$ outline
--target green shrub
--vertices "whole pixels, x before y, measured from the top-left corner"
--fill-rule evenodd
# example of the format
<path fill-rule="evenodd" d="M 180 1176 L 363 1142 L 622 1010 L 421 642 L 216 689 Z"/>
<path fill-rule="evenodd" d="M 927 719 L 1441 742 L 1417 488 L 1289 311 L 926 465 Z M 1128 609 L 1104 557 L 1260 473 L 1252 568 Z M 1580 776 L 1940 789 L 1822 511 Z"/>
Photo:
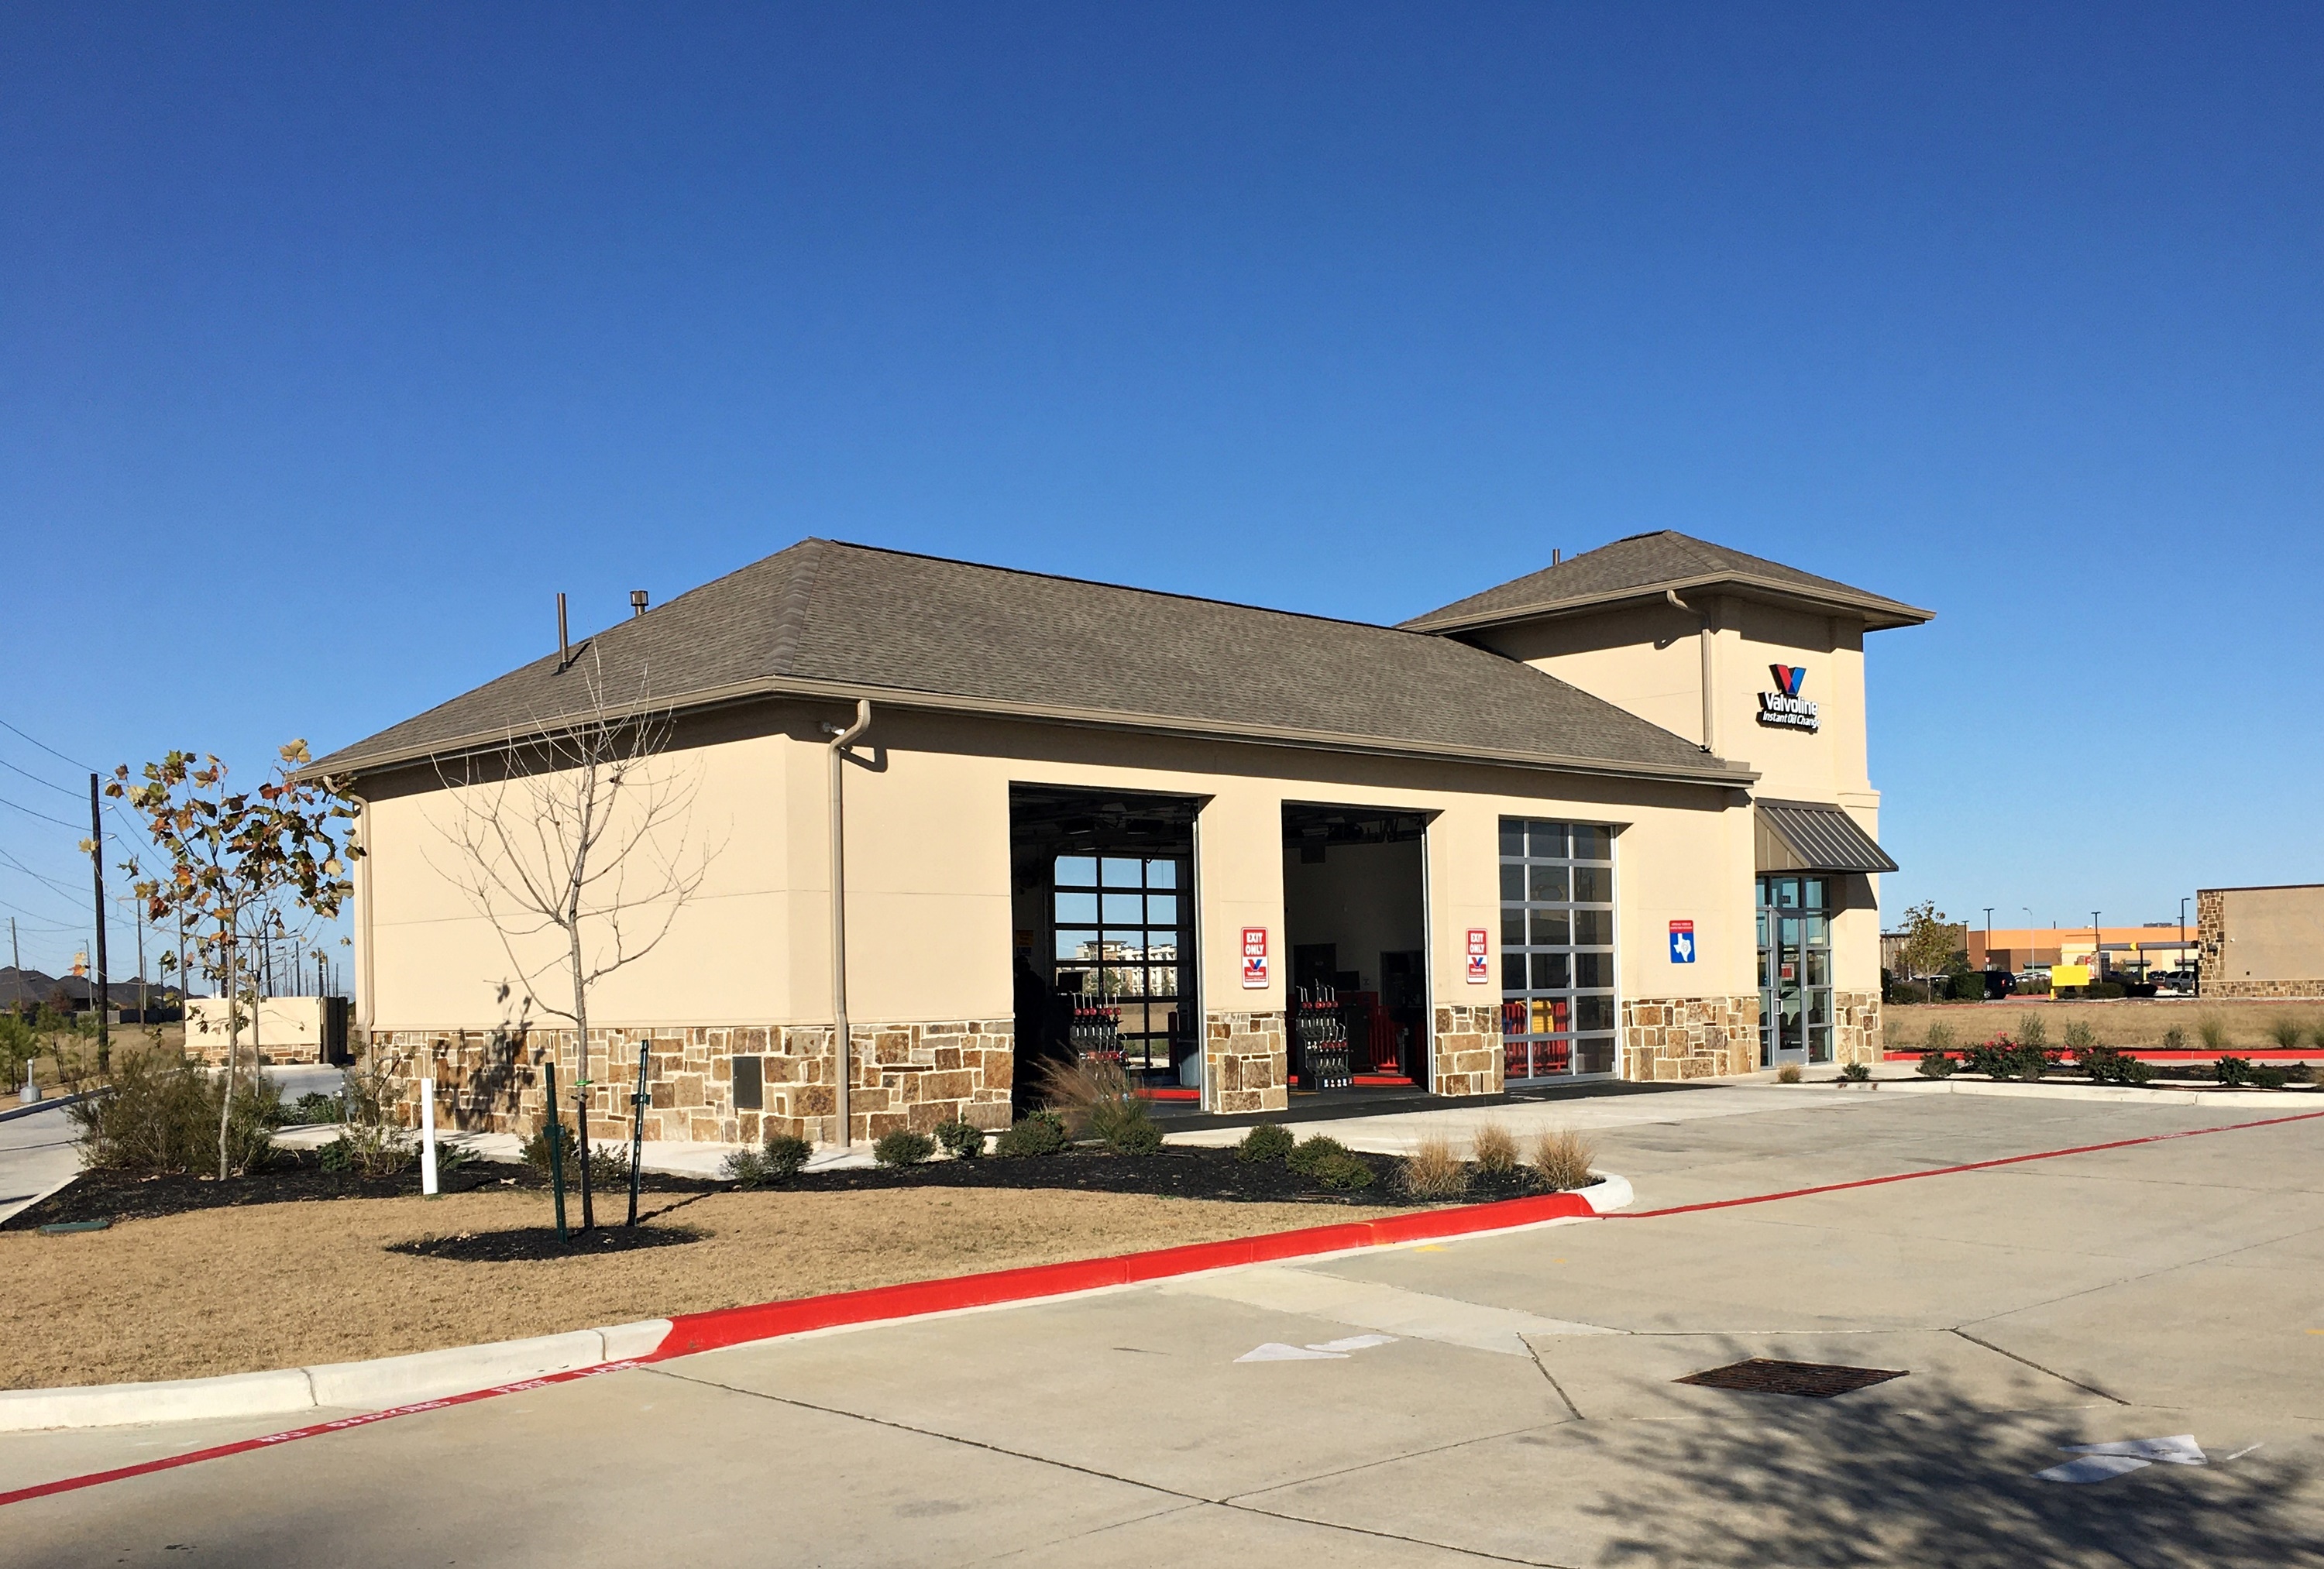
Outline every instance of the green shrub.
<path fill-rule="evenodd" d="M 995 1139 L 994 1154 L 1008 1158 L 1050 1157 L 1064 1152 L 1071 1143 L 1063 1117 L 1053 1112 L 1040 1109 L 1019 1120 Z"/>
<path fill-rule="evenodd" d="M 2165 1029 L 2161 1039 L 2161 1049 L 2168 1051 L 2182 1051 L 2186 1049 L 2186 1038 L 2183 1031 L 2175 1024 Z"/>
<path fill-rule="evenodd" d="M 2255 1087 L 2273 1089 L 2279 1089 L 2284 1087 L 2287 1080 L 2287 1071 L 2283 1067 L 2273 1064 L 2255 1064 L 2251 1069 L 2251 1081 Z"/>
<path fill-rule="evenodd" d="M 925 1162 L 932 1157 L 936 1147 L 935 1140 L 927 1134 L 908 1129 L 897 1129 L 881 1136 L 873 1145 L 873 1158 L 879 1166 L 895 1168 L 913 1166 Z"/>
<path fill-rule="evenodd" d="M 730 1152 L 722 1165 L 722 1177 L 748 1188 L 776 1185 L 798 1175 L 812 1156 L 813 1145 L 804 1138 L 779 1133 L 768 1135 L 761 1150 Z"/>
<path fill-rule="evenodd" d="M 2069 1021 L 2064 1033 L 2063 1045 L 2067 1051 L 2078 1055 L 2099 1044 L 2095 1031 L 2088 1022 L 2080 1018 Z"/>
<path fill-rule="evenodd" d="M 1985 986 L 1982 975 L 1975 971 L 1962 971 L 1950 975 L 1947 987 L 1949 996 L 1955 1001 L 1982 1001 L 1985 996 Z"/>
<path fill-rule="evenodd" d="M 941 1146 L 949 1153 L 957 1159 L 975 1159 L 984 1153 L 984 1134 L 982 1130 L 963 1120 L 955 1119 L 940 1124 L 935 1130 L 935 1136 Z"/>
<path fill-rule="evenodd" d="M 1346 1147 L 1328 1136 L 1318 1134 L 1300 1142 L 1286 1158 L 1286 1164 L 1293 1170 L 1304 1175 L 1314 1176 L 1316 1164 L 1332 1156 L 1348 1153 Z"/>
<path fill-rule="evenodd" d="M 1345 1191 L 1359 1190 L 1371 1187 L 1377 1178 L 1370 1166 L 1352 1153 L 1343 1151 L 1325 1154 L 1313 1162 L 1305 1174 L 1326 1188 Z"/>
<path fill-rule="evenodd" d="M 218 1162 L 220 1111 L 225 1094 L 223 1076 L 213 1078 L 184 1059 L 154 1052 L 121 1053 L 114 1060 L 108 1092 L 69 1106 L 67 1115 L 78 1130 L 85 1163 L 91 1167 L 143 1173 L 215 1172 Z M 263 1161 L 272 1146 L 272 1118 L 281 1112 L 281 1089 L 268 1081 L 238 1076 L 231 1114 L 226 1118 L 226 1160 L 230 1172 L 246 1172 Z"/>
<path fill-rule="evenodd" d="M 1922 1050 L 1925 1052 L 1943 1053 L 1953 1049 L 1957 1042 L 1955 1032 L 1950 1024 L 1940 1022 L 1930 1026 L 1924 1038 Z"/>
<path fill-rule="evenodd" d="M 2053 1054 L 2031 1042 L 2013 1041 L 2006 1034 L 1984 1043 L 1965 1048 L 1962 1066 L 1969 1071 L 1982 1073 L 1996 1080 L 2014 1079 L 2038 1080 L 2047 1069 L 2056 1065 Z"/>
<path fill-rule="evenodd" d="M 1932 1051 L 1924 1048 L 1919 1060 L 1917 1070 L 1921 1077 L 1935 1079 L 1943 1079 L 1950 1077 L 1960 1066 L 1960 1061 L 1948 1051 Z"/>
<path fill-rule="evenodd" d="M 1290 1154 L 1297 1142 L 1288 1129 L 1278 1124 L 1264 1123 L 1251 1127 L 1236 1148 L 1237 1160 L 1246 1162 L 1284 1162 Z"/>
<path fill-rule="evenodd" d="M 2298 1018 L 2287 1015 L 2275 1018 L 2269 1027 L 2269 1035 L 2278 1048 L 2286 1051 L 2298 1050 L 2306 1033 L 2306 1028 Z"/>
<path fill-rule="evenodd" d="M 2038 1049 L 2047 1046 L 2047 1021 L 2039 1014 L 2028 1014 L 2021 1016 L 2015 1040 L 2024 1045 Z"/>
<path fill-rule="evenodd" d="M 594 1191 L 605 1191 L 614 1188 L 626 1188 L 629 1178 L 629 1146 L 626 1141 L 592 1140 L 588 1161 L 590 1186 Z M 577 1192 L 581 1182 L 579 1142 L 574 1128 L 561 1123 L 563 1180 L 568 1188 Z M 524 1162 L 544 1177 L 552 1175 L 546 1124 L 528 1139 L 519 1152 Z"/>
<path fill-rule="evenodd" d="M 365 1177 L 392 1176 L 418 1166 L 420 1156 L 417 1140 L 401 1130 L 380 1124 L 350 1124 L 340 1135 L 319 1148 L 318 1160 L 326 1171 L 351 1171 Z M 439 1145 L 439 1170 L 444 1151 Z"/>
<path fill-rule="evenodd" d="M 328 1124 L 345 1120 L 345 1106 L 341 1096 L 311 1092 L 302 1096 L 286 1109 L 285 1124 L 295 1125 Z"/>
<path fill-rule="evenodd" d="M 1153 1154 L 1162 1147 L 1163 1136 L 1142 1099 L 1133 1095 L 1101 1098 L 1088 1105 L 1084 1119 L 1087 1135 L 1100 1141 L 1111 1153 L 1137 1155 Z"/>
<path fill-rule="evenodd" d="M 2310 1065 L 2305 1062 L 2288 1064 L 2283 1069 L 2286 1083 L 2305 1085 L 2313 1081 L 2314 1072 Z"/>
<path fill-rule="evenodd" d="M 1927 1004 L 1932 1000 L 1929 988 L 1916 982 L 1904 981 L 1892 984 L 1887 989 L 1886 999 L 1890 1004 L 1899 1005 L 1913 1005 Z"/>
<path fill-rule="evenodd" d="M 2214 1065 L 2215 1081 L 2223 1086 L 2237 1086 L 2248 1084 L 2253 1081 L 2253 1064 L 2247 1060 L 2230 1055 L 2222 1055 Z"/>
<path fill-rule="evenodd" d="M 1858 1084 L 1869 1081 L 1871 1076 L 1868 1066 L 1860 1062 L 1850 1062 L 1842 1066 L 1840 1071 L 1840 1080 L 1849 1083 Z"/>
<path fill-rule="evenodd" d="M 2122 998 L 2125 995 L 2123 983 L 2113 981 L 2098 981 L 2083 989 L 2083 996 L 2098 1000 L 2115 1000 Z"/>
<path fill-rule="evenodd" d="M 2129 1085 L 2144 1084 L 2153 1078 L 2153 1067 L 2115 1047 L 2090 1046 L 2077 1053 L 2076 1065 L 2094 1082 Z"/>

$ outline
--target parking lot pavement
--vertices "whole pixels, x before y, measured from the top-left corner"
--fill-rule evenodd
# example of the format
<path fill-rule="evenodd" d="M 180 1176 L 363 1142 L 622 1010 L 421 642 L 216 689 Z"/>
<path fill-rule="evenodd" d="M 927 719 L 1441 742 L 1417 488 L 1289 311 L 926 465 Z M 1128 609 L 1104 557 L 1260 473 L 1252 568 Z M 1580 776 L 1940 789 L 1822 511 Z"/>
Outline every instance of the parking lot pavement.
<path fill-rule="evenodd" d="M 467 1564 L 1150 1564 L 1282 1553 L 1348 1564 L 2324 1564 L 2323 1120 L 2220 1133 L 1683 1215 L 1601 1219 L 733 1349 L 420 1415 L 7 1507 L 0 1515 L 0 1563 Z M 1894 1096 L 1891 1102 L 1602 1130 L 1601 1165 L 1634 1177 L 1643 1209 L 2190 1130 L 2232 1120 L 2207 1109 Z M 1673 1380 L 1757 1356 L 1901 1372 L 1829 1400 L 1715 1390 Z M 0 1439 L 0 1473 L 60 1475 L 171 1436 L 168 1429 Z M 2136 1463 L 2087 1485 L 2041 1479 L 2074 1445 L 2192 1436 L 2205 1463 Z"/>
<path fill-rule="evenodd" d="M 81 1168 L 76 1136 L 66 1108 L 60 1106 L 0 1123 L 0 1221 L 12 1216 L 70 1180 Z"/>

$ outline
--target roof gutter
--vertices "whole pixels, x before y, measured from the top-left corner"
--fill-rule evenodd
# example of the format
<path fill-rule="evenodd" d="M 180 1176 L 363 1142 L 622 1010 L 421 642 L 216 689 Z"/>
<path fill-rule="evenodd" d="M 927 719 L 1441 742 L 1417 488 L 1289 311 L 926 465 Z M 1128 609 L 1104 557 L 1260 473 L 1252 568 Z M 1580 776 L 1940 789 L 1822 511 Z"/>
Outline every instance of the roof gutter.
<path fill-rule="evenodd" d="M 1708 612 L 1696 610 L 1681 599 L 1675 590 L 1665 590 L 1668 603 L 1682 611 L 1699 618 L 1701 725 L 1701 749 L 1708 755 L 1714 752 L 1713 647 L 1712 619 Z"/>
<path fill-rule="evenodd" d="M 1755 771 L 1711 759 L 1695 766 L 1638 764 L 1582 757 L 1397 740 L 1319 730 L 1305 730 L 880 687 L 807 678 L 770 677 L 706 689 L 679 700 L 634 703 L 610 711 L 610 718 L 652 712 L 692 711 L 778 697 L 856 702 L 869 695 L 889 705 L 918 711 L 1019 719 L 1090 728 L 1409 759 L 1445 760 L 1584 775 L 1733 788 L 1748 786 L 1760 777 Z M 395 748 L 339 763 L 328 757 L 293 775 L 301 781 L 355 777 L 414 764 L 493 750 L 558 728 L 552 720 L 518 730 L 481 731 L 434 743 Z"/>

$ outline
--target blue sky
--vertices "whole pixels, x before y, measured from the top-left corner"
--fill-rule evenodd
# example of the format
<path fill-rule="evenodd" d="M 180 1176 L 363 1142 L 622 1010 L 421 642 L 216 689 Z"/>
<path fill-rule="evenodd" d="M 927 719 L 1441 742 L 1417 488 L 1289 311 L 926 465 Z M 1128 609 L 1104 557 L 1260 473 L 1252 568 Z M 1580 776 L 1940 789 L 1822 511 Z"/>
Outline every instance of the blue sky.
<path fill-rule="evenodd" d="M 2324 458 L 2319 362 L 2324 14 L 2311 8 L 1629 5 L 660 8 L 14 6 L 0 14 L 0 365 L 1 720 L 90 765 L 212 749 L 254 775 L 281 739 L 352 740 L 543 652 L 562 588 L 584 629 L 815 534 L 1356 618 L 1396 619 L 1629 532 L 1674 527 L 1936 608 L 1936 623 L 1874 640 L 1874 770 L 1900 873 L 1886 895 L 2043 921 L 2166 919 L 2197 885 L 2324 879 L 2315 698 Z M 87 903 L 70 833 L 14 807 L 73 816 L 71 766 L 0 730 L 0 903 L 24 923 L 26 963 L 58 968 Z"/>

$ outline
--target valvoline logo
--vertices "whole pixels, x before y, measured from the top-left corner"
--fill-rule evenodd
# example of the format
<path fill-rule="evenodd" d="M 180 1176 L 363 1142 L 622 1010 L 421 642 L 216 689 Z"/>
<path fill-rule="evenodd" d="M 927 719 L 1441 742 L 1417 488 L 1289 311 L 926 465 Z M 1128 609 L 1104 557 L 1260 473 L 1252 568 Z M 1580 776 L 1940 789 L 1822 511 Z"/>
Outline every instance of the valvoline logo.
<path fill-rule="evenodd" d="M 1770 665 L 1777 687 L 1784 696 L 1796 699 L 1800 694 L 1806 672 L 1805 668 L 1779 664 Z"/>
<path fill-rule="evenodd" d="M 1817 704 L 1800 697 L 1806 673 L 1805 668 L 1779 663 L 1769 665 L 1777 691 L 1760 693 L 1758 720 L 1762 725 L 1813 732 L 1821 726 Z"/>

